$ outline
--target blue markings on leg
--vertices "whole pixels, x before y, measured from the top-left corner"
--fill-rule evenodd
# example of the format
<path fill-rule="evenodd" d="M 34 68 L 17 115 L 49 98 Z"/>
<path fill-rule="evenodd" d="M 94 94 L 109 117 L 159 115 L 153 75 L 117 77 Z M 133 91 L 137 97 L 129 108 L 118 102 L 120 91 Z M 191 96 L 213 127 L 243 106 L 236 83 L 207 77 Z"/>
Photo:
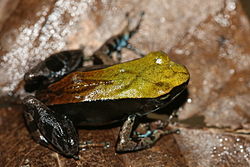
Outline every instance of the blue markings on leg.
<path fill-rule="evenodd" d="M 137 137 L 141 138 L 145 138 L 151 136 L 154 132 L 155 131 L 148 130 L 147 132 L 143 134 L 139 134 Z"/>

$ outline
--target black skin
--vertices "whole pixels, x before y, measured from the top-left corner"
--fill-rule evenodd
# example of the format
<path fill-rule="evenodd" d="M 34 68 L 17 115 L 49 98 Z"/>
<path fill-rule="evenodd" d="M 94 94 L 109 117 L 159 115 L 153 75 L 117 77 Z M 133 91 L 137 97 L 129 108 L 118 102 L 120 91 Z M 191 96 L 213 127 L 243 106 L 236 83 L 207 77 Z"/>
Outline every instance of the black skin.
<path fill-rule="evenodd" d="M 61 153 L 67 157 L 72 157 L 78 159 L 77 155 L 79 150 L 79 141 L 77 132 L 74 127 L 73 122 L 64 115 L 59 114 L 49 108 L 33 96 L 27 96 L 23 101 L 27 109 L 24 113 L 27 125 L 32 136 L 38 143 L 53 149 Z"/>
<path fill-rule="evenodd" d="M 71 50 L 67 51 L 63 51 L 55 54 L 53 54 L 42 62 L 41 62 L 36 66 L 27 72 L 24 77 L 25 85 L 24 87 L 27 92 L 32 92 L 36 90 L 44 89 L 45 88 L 49 85 L 59 80 L 64 76 L 74 71 L 82 66 L 83 62 L 83 54 L 81 50 Z"/>
<path fill-rule="evenodd" d="M 118 152 L 136 151 L 150 147 L 163 135 L 171 133 L 174 131 L 152 130 L 147 126 L 145 127 L 149 133 L 142 135 L 132 136 L 132 134 L 137 134 L 132 131 L 136 117 L 140 117 L 157 110 L 163 107 L 169 102 L 173 100 L 178 94 L 180 94 L 187 84 L 187 82 L 177 88 L 173 89 L 167 98 L 163 98 L 163 101 L 161 97 L 153 99 L 127 99 L 119 100 L 115 99 L 102 101 L 84 102 L 73 104 L 65 104 L 61 105 L 47 106 L 34 96 L 28 96 L 22 101 L 26 107 L 26 109 L 24 113 L 27 126 L 34 140 L 39 143 L 69 158 L 79 159 L 78 154 L 81 147 L 85 147 L 80 145 L 78 135 L 75 126 L 79 125 L 98 126 L 125 120 L 120 132 L 116 150 Z M 58 81 L 66 75 L 82 67 L 83 59 L 83 54 L 81 50 L 72 50 L 70 51 L 65 51 L 51 55 L 51 56 L 26 73 L 24 78 L 25 82 L 25 89 L 30 92 L 43 89 L 52 83 Z M 101 64 L 110 59 L 110 55 L 114 52 L 120 53 L 122 48 L 128 48 L 134 51 L 138 54 L 142 55 L 128 43 L 128 40 L 138 31 L 141 20 L 133 30 L 129 31 L 127 26 L 121 34 L 111 38 L 98 50 L 93 55 L 94 59 L 97 64 Z M 121 105 L 126 106 L 126 108 L 121 109 Z M 83 70 L 89 70 L 87 67 Z M 117 60 L 120 60 L 119 55 Z"/>

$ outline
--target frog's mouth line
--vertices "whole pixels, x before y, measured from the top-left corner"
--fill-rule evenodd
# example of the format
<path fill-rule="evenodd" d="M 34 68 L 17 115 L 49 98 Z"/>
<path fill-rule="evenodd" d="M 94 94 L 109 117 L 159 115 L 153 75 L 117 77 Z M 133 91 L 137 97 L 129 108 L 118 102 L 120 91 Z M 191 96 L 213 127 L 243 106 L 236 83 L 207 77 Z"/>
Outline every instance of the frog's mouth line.
<path fill-rule="evenodd" d="M 158 98 L 161 100 L 165 100 L 169 98 L 173 99 L 169 101 L 171 101 L 175 99 L 177 97 L 184 91 L 188 84 L 189 80 L 187 80 L 187 81 L 180 85 L 172 89 L 167 95 L 164 95 Z"/>
<path fill-rule="evenodd" d="M 161 96 L 155 99 L 151 99 L 154 100 L 156 108 L 155 109 L 148 112 L 142 115 L 145 115 L 156 111 L 166 106 L 170 103 L 182 93 L 186 88 L 188 84 L 189 80 L 187 80 L 187 81 L 180 85 L 172 89 L 168 94 L 164 95 Z"/>

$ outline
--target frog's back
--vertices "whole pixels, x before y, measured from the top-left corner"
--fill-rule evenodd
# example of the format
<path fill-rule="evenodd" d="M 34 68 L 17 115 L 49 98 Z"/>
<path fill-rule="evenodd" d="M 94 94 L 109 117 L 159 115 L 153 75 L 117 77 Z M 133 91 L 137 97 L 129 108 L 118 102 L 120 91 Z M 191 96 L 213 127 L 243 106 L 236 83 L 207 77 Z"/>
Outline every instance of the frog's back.
<path fill-rule="evenodd" d="M 42 101 L 48 105 L 52 105 L 83 102 L 104 101 L 110 100 L 133 99 L 150 99 L 160 97 L 169 93 L 174 88 L 189 81 L 189 74 L 187 70 L 184 66 L 172 62 L 164 52 L 153 52 L 142 58 L 128 62 L 116 65 L 103 69 L 85 72 L 74 72 L 68 75 L 59 81 L 51 85 L 45 90 L 39 91 L 36 96 Z"/>

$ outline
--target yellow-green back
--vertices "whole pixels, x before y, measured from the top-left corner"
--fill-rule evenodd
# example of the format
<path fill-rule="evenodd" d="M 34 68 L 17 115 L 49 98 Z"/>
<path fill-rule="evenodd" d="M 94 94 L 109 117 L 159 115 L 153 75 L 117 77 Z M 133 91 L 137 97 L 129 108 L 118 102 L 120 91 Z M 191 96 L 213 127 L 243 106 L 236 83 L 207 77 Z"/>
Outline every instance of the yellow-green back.
<path fill-rule="evenodd" d="M 38 93 L 38 98 L 50 105 L 55 104 L 73 103 L 87 101 L 130 98 L 155 98 L 169 93 L 174 88 L 181 85 L 189 80 L 189 74 L 187 69 L 183 66 L 172 62 L 166 54 L 162 52 L 152 52 L 142 58 L 108 67 L 103 69 L 85 72 L 75 72 L 68 75 L 61 80 L 53 84 L 46 89 Z"/>

